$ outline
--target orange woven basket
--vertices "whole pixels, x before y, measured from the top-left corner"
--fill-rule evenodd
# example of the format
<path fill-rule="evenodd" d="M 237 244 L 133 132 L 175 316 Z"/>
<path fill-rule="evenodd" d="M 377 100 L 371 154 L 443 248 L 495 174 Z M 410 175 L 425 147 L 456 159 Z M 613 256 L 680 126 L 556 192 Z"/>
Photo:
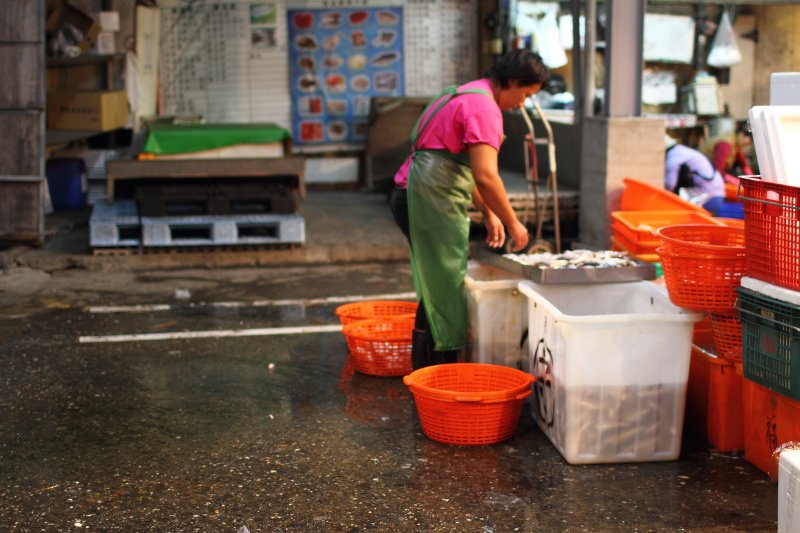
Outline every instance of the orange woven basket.
<path fill-rule="evenodd" d="M 717 256 L 744 256 L 745 236 L 743 228 L 739 228 L 728 226 L 716 226 L 705 224 L 683 224 L 667 226 L 657 229 L 656 233 L 661 242 L 661 248 L 669 252 L 681 255 L 704 256 L 710 255 Z"/>
<path fill-rule="evenodd" d="M 412 372 L 411 353 L 411 342 L 414 320 L 407 318 L 384 317 L 375 319 L 357 321 L 343 327 L 343 332 L 356 370 L 364 374 L 376 376 L 401 376 Z"/>
<path fill-rule="evenodd" d="M 399 316 L 413 318 L 416 312 L 418 304 L 416 302 L 387 300 L 375 300 L 346 304 L 338 307 L 335 313 L 340 319 L 343 326 L 347 325 L 356 321 L 376 318 L 380 317 Z"/>
<path fill-rule="evenodd" d="M 422 429 L 425 435 L 433 440 L 447 444 L 464 445 L 480 445 L 496 443 L 510 438 L 516 430 L 524 401 L 532 392 L 531 385 L 535 379 L 529 374 L 513 368 L 498 365 L 474 363 L 454 363 L 426 367 L 419 369 L 404 377 L 403 381 L 413 394 Z"/>
<path fill-rule="evenodd" d="M 724 358 L 734 362 L 742 362 L 742 326 L 740 320 L 738 311 L 731 311 L 726 313 L 710 313 L 709 318 L 712 328 L 712 334 L 713 342 L 716 354 Z"/>
<path fill-rule="evenodd" d="M 657 233 L 663 245 L 655 251 L 660 256 L 665 283 L 671 300 L 677 306 L 708 312 L 728 312 L 732 310 L 736 299 L 736 290 L 744 273 L 745 263 L 744 233 L 743 229 L 724 226 L 698 225 L 677 225 L 660 228 Z"/>

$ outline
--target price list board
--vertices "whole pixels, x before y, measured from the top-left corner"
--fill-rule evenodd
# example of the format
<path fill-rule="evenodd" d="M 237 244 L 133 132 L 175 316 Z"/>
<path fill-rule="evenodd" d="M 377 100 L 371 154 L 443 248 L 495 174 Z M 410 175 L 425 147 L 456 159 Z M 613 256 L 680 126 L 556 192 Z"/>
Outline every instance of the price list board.
<path fill-rule="evenodd" d="M 179 0 L 162 0 L 161 4 L 160 73 L 160 115 L 200 116 L 207 122 L 231 123 L 244 122 L 273 122 L 288 128 L 290 123 L 286 51 L 285 2 L 257 2 L 237 0 L 222 2 L 196 2 L 188 4 Z"/>
<path fill-rule="evenodd" d="M 406 95 L 414 97 L 434 96 L 449 85 L 459 85 L 478 78 L 478 33 L 477 0 L 405 0 L 406 62 Z"/>
<path fill-rule="evenodd" d="M 400 96 L 404 94 L 404 67 L 403 8 L 399 1 L 394 6 L 383 1 L 375 5 L 366 0 L 289 1 L 287 12 L 289 63 L 289 89 L 292 99 L 292 122 L 293 136 L 296 143 L 364 143 L 371 100 L 372 96 Z"/>

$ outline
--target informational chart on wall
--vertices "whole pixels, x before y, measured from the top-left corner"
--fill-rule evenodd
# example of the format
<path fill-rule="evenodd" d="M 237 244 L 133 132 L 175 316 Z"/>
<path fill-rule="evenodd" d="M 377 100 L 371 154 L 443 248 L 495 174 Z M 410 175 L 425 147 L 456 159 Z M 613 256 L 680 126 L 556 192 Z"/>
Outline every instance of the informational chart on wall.
<path fill-rule="evenodd" d="M 478 39 L 477 0 L 406 0 L 404 8 L 406 35 L 405 55 L 406 59 L 406 95 L 415 97 L 434 96 L 447 86 L 463 84 L 478 77 Z"/>
<path fill-rule="evenodd" d="M 322 0 L 318 1 L 289 2 L 287 7 L 289 62 L 289 88 L 292 99 L 292 124 L 295 143 L 362 143 L 365 138 L 371 99 L 376 96 L 400 96 L 404 94 L 404 50 L 402 1 L 391 4 L 384 0 L 375 4 L 362 0 L 354 8 L 352 2 Z"/>
<path fill-rule="evenodd" d="M 206 122 L 274 122 L 288 129 L 290 100 L 286 90 L 287 78 L 287 51 L 284 0 L 269 2 L 249 0 L 203 1 L 161 0 L 160 5 L 161 18 L 160 25 L 160 115 L 197 116 Z"/>

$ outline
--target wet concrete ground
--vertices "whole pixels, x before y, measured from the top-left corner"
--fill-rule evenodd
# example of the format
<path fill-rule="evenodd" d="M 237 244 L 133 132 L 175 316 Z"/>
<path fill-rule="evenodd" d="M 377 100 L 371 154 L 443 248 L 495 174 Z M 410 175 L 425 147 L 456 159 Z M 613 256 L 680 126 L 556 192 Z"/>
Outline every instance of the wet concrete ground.
<path fill-rule="evenodd" d="M 407 263 L 367 265 L 116 273 L 66 271 L 50 275 L 24 270 L 8 272 L 0 286 L 0 528 L 4 531 L 138 531 L 281 532 L 434 531 L 452 532 L 613 531 L 764 532 L 776 530 L 777 485 L 738 455 L 716 453 L 692 435 L 685 435 L 682 457 L 673 462 L 570 466 L 535 425 L 526 404 L 515 437 L 501 444 L 460 448 L 437 443 L 422 435 L 413 400 L 400 378 L 376 378 L 354 373 L 340 332 L 286 335 L 112 342 L 80 342 L 96 336 L 230 330 L 335 324 L 335 303 L 302 303 L 312 298 L 411 292 Z M 156 304 L 168 306 L 162 311 L 90 312 L 86 306 Z M 249 305 L 215 305 L 211 302 L 242 302 Z"/>

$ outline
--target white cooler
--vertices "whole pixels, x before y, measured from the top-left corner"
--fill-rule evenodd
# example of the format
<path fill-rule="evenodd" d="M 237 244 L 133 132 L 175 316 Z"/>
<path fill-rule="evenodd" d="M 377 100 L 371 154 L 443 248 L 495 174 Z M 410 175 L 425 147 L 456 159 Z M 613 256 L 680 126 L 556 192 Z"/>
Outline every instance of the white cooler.
<path fill-rule="evenodd" d="M 528 371 L 528 354 L 527 343 L 520 347 L 523 334 L 527 327 L 527 299 L 519 292 L 518 285 L 523 278 L 493 266 L 474 261 L 469 261 L 465 280 L 468 315 L 472 341 L 467 357 L 470 362 L 486 363 L 502 365 Z"/>
<path fill-rule="evenodd" d="M 694 323 L 705 315 L 676 307 L 669 300 L 666 290 L 649 281 L 558 285 L 543 285 L 524 280 L 518 287 L 528 299 L 530 370 L 535 377 L 532 411 L 537 423 L 568 462 L 574 464 L 673 460 L 679 457 Z"/>

